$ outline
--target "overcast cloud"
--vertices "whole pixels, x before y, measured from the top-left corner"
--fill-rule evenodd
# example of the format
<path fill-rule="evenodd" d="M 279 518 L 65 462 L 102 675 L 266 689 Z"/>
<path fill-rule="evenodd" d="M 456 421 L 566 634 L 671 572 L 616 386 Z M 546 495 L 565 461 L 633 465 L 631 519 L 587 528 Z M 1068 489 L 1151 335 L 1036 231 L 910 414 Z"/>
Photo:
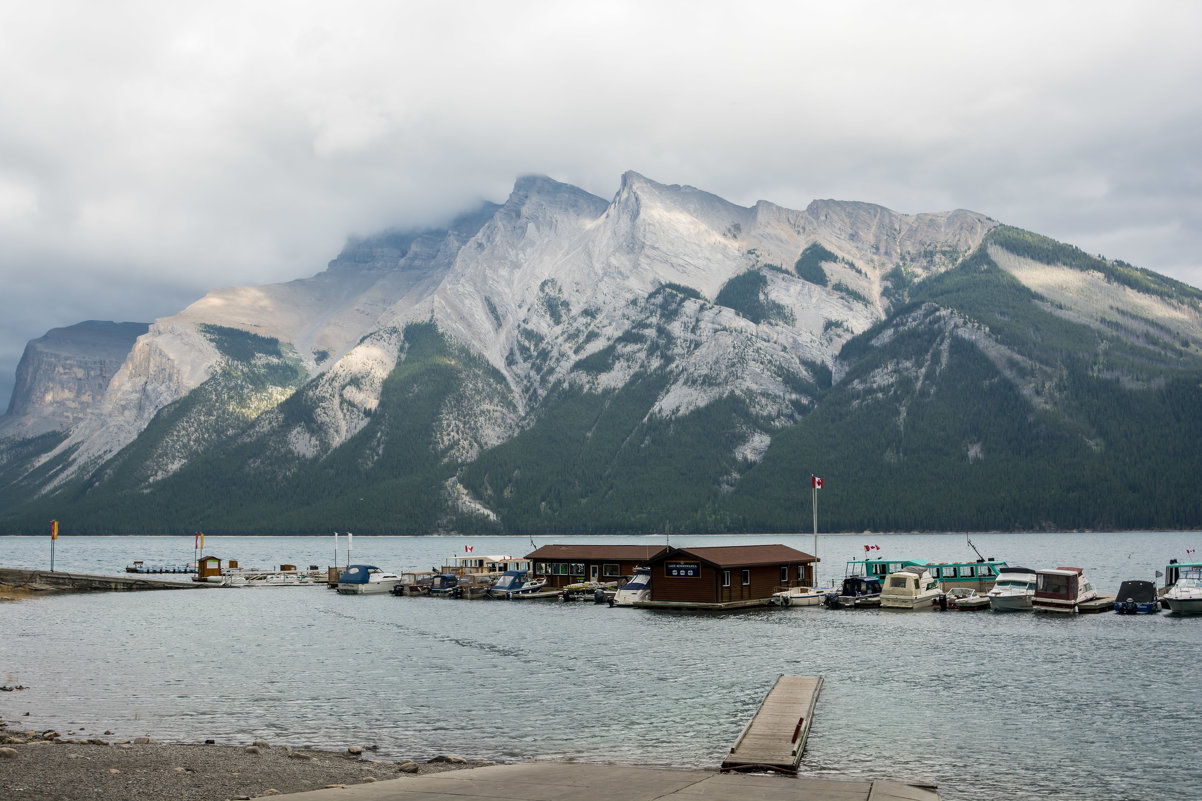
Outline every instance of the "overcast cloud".
<path fill-rule="evenodd" d="M 149 321 L 175 312 L 214 287 L 284 281 L 320 272 L 350 235 L 439 222 L 483 199 L 503 202 L 518 175 L 540 172 L 610 198 L 628 168 L 661 182 L 691 184 L 746 206 L 762 198 L 797 209 L 820 197 L 868 201 L 908 213 L 965 208 L 1202 286 L 1202 3 L 1182 2 L 688 2 L 456 2 L 65 2 L 0 0 L 0 410 L 4 410 L 24 343 L 52 328 L 90 319 Z"/>

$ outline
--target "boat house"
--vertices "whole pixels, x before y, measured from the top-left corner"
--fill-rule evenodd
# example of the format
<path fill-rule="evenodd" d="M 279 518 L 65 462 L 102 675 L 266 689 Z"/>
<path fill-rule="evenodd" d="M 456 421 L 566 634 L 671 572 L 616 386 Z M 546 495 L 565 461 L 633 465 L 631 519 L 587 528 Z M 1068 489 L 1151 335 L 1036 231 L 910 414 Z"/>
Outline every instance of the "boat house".
<path fill-rule="evenodd" d="M 765 605 L 774 593 L 794 586 L 811 586 L 817 557 L 781 544 L 668 549 L 651 559 L 651 600 L 635 605 L 716 608 Z"/>
<path fill-rule="evenodd" d="M 533 576 L 547 579 L 546 588 L 551 589 L 562 588 L 570 584 L 586 582 L 619 582 L 633 576 L 635 567 L 648 564 L 651 559 L 667 550 L 666 546 L 573 544 L 569 545 L 544 545 L 524 557 L 533 564 Z"/>

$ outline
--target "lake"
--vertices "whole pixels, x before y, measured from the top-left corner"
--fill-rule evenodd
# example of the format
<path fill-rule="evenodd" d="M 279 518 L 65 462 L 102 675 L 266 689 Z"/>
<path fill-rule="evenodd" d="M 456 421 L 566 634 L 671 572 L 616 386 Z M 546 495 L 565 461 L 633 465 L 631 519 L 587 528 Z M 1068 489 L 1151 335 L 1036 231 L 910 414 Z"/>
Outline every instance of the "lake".
<path fill-rule="evenodd" d="M 1192 757 L 1202 659 L 1202 618 L 1097 614 L 1068 618 L 983 612 L 894 612 L 799 608 L 689 614 L 554 601 L 513 603 L 384 596 L 343 596 L 318 586 L 168 592 L 65 595 L 0 605 L 0 682 L 29 688 L 0 695 L 0 716 L 23 728 L 151 737 L 166 741 L 244 744 L 256 739 L 329 748 L 376 744 L 379 758 L 425 758 L 442 753 L 502 761 L 535 758 L 715 769 L 780 673 L 825 677 L 800 774 L 825 777 L 888 778 L 936 783 L 945 799 L 1139 799 L 1180 795 L 1182 788 L 1202 786 L 1202 764 Z M 1202 541 L 1197 532 L 970 534 L 982 555 L 1033 568 L 1080 565 L 1100 592 L 1115 593 L 1122 579 L 1149 578 Z M 474 554 L 522 554 L 552 542 L 663 543 L 664 537 L 355 537 L 351 560 L 397 571 L 430 568 L 471 545 Z M 191 537 L 61 537 L 54 546 L 56 570 L 117 575 L 131 562 L 182 563 L 195 558 Z M 872 556 L 963 562 L 976 556 L 965 534 L 921 535 L 820 535 L 821 581 L 842 578 L 845 563 L 877 544 Z M 204 552 L 251 567 L 334 564 L 334 537 L 207 537 Z M 47 537 L 0 537 L 0 567 L 47 569 L 51 542 Z M 675 547 L 780 542 L 812 553 L 814 537 L 807 536 L 671 537 Z M 345 536 L 340 540 L 337 564 L 347 561 Z"/>

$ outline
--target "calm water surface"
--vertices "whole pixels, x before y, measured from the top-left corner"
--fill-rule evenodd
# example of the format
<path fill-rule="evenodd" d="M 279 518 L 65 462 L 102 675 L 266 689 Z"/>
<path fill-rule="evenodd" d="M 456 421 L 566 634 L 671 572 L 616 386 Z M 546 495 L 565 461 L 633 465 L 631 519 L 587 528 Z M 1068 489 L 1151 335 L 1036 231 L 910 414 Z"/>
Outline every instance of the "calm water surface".
<path fill-rule="evenodd" d="M 825 677 L 801 774 L 933 781 L 946 799 L 1145 799 L 1180 795 L 1180 788 L 1202 786 L 1202 765 L 1191 754 L 1202 665 L 1202 618 L 1103 614 L 1064 619 L 1021 614 L 853 611 L 794 609 L 696 615 L 556 602 L 509 603 L 384 596 L 340 596 L 319 586 L 59 596 L 0 606 L 0 681 L 30 688 L 0 695 L 0 716 L 40 728 L 241 744 L 260 737 L 274 743 L 326 747 L 377 744 L 380 756 L 425 758 L 447 752 L 494 760 L 537 758 L 715 768 L 780 673 Z M 971 535 L 981 553 L 1033 568 L 1080 565 L 1101 592 L 1114 592 L 1123 578 L 1148 578 L 1201 541 L 1199 533 Z M 182 562 L 193 559 L 193 537 L 61 538 L 54 549 L 57 570 L 117 574 L 131 561 Z M 471 544 L 475 554 L 523 554 L 532 549 L 529 538 L 356 538 L 352 559 L 394 570 L 427 569 Z M 820 577 L 834 578 L 871 543 L 889 557 L 955 561 L 974 557 L 963 534 L 822 536 Z M 209 538 L 205 553 L 251 566 L 331 564 L 335 557 L 332 538 Z M 0 537 L 0 567 L 48 568 L 48 537 Z M 672 538 L 676 546 L 780 542 L 812 552 L 813 537 Z M 660 538 L 604 538 L 604 542 L 660 543 Z M 536 538 L 535 545 L 580 539 Z M 343 538 L 337 561 L 347 561 Z"/>

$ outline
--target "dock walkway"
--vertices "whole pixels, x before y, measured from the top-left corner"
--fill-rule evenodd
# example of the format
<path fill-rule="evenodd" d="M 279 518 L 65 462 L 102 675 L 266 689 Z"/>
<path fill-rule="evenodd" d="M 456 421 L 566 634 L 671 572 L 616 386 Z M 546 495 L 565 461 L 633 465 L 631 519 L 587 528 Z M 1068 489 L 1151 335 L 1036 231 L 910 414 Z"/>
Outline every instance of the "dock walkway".
<path fill-rule="evenodd" d="M 29 587 L 51 591 L 85 592 L 98 591 L 134 591 L 164 589 L 189 589 L 210 587 L 214 585 L 186 580 L 155 579 L 133 574 L 109 576 L 49 571 L 6 568 L 0 568 L 0 586 Z"/>
<path fill-rule="evenodd" d="M 722 771 L 772 770 L 789 773 L 796 772 L 805 745 L 818 695 L 822 685 L 823 678 L 781 675 L 765 698 L 756 714 L 741 733 L 722 764 Z"/>

